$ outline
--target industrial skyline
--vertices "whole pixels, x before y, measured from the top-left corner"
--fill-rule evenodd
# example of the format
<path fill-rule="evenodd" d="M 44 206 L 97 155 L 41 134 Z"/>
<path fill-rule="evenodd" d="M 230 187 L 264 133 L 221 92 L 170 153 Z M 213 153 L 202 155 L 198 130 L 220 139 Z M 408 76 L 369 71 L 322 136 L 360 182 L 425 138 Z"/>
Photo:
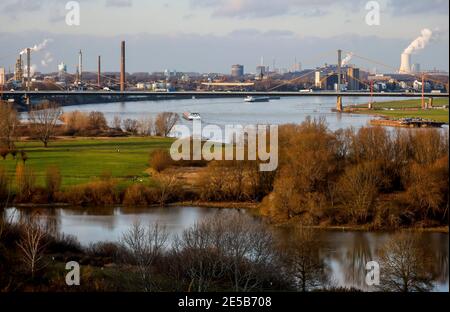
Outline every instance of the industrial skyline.
<path fill-rule="evenodd" d="M 252 0 L 227 1 L 223 0 L 210 2 L 189 0 L 182 0 L 170 4 L 163 0 L 152 1 L 151 6 L 142 0 L 126 1 L 80 1 L 81 11 L 81 25 L 71 27 L 65 24 L 64 18 L 66 1 L 52 0 L 43 0 L 31 5 L 26 1 L 4 0 L 0 6 L 2 17 L 0 21 L 0 42 L 6 42 L 0 53 L 0 67 L 6 68 L 15 62 L 17 52 L 51 38 L 44 49 L 36 52 L 32 64 L 37 71 L 54 72 L 59 62 L 66 63 L 69 71 L 74 71 L 77 64 L 76 54 L 81 48 L 84 52 L 84 62 L 86 70 L 96 71 L 98 55 L 102 55 L 102 66 L 104 71 L 118 71 L 116 42 L 124 40 L 128 42 L 128 52 L 130 56 L 127 66 L 128 72 L 150 72 L 168 69 L 182 71 L 215 72 L 228 73 L 230 64 L 241 64 L 248 68 L 254 68 L 258 65 L 260 56 L 264 56 L 268 65 L 272 65 L 274 59 L 278 68 L 290 68 L 297 59 L 306 69 L 335 61 L 333 55 L 317 60 L 317 54 L 338 49 L 358 52 L 400 67 L 400 54 L 422 29 L 429 28 L 435 33 L 428 48 L 412 55 L 412 63 L 420 63 L 423 69 L 438 69 L 448 71 L 448 1 L 381 1 L 381 22 L 379 26 L 369 26 L 364 23 L 366 1 L 346 0 L 334 5 L 332 1 L 322 1 L 313 5 L 301 0 L 287 0 L 277 1 L 277 6 L 270 4 L 259 6 Z M 390 72 L 381 66 L 377 71 Z"/>

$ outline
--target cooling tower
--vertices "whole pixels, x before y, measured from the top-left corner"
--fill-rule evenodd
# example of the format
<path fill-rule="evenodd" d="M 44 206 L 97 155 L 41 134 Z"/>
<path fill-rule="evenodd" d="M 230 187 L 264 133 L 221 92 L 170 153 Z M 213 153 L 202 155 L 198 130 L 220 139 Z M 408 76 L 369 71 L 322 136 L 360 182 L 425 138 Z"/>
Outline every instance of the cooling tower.
<path fill-rule="evenodd" d="M 401 64 L 399 72 L 405 74 L 411 73 L 411 55 L 407 53 L 403 53 L 401 56 Z"/>

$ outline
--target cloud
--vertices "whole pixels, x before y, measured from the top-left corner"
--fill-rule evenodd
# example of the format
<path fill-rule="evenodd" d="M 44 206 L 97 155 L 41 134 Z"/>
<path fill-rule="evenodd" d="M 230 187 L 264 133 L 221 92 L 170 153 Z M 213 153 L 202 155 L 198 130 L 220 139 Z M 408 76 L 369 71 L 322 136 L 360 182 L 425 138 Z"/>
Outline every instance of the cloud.
<path fill-rule="evenodd" d="M 131 72 L 145 72 L 160 71 L 166 68 L 182 71 L 213 72 L 229 72 L 231 64 L 243 64 L 248 72 L 254 71 L 262 55 L 268 60 L 276 58 L 278 66 L 289 68 L 293 63 L 295 58 L 303 64 L 305 68 L 314 68 L 323 64 L 336 62 L 336 52 L 338 48 L 388 64 L 393 68 L 398 68 L 400 60 L 400 55 L 411 38 L 382 38 L 375 36 L 346 35 L 321 38 L 306 36 L 289 36 L 289 32 L 278 30 L 259 32 L 254 29 L 235 30 L 234 34 L 241 33 L 241 37 L 230 34 L 222 35 L 203 35 L 192 33 L 177 33 L 170 36 L 163 34 L 141 34 L 114 36 L 102 36 L 79 34 L 53 34 L 37 32 L 0 33 L 0 42 L 9 42 L 8 49 L 19 51 L 24 47 L 50 36 L 54 39 L 50 51 L 54 60 L 62 61 L 68 65 L 69 71 L 73 73 L 78 60 L 77 53 L 79 49 L 83 50 L 86 71 L 96 71 L 97 56 L 101 54 L 104 71 L 119 71 L 120 40 L 127 40 L 127 69 Z M 448 70 L 448 39 L 435 42 L 415 56 L 413 62 L 421 63 L 423 68 L 429 69 L 436 68 Z M 45 68 L 40 61 L 45 58 L 45 51 L 34 54 L 39 70 L 47 72 L 56 71 L 55 61 Z M 391 70 L 355 57 L 352 62 L 361 67 L 372 69 L 375 65 L 380 72 Z M 14 66 L 16 55 L 1 60 L 0 67 Z"/>
<path fill-rule="evenodd" d="M 332 0 L 318 0 L 314 1 L 306 0 L 278 0 L 274 1 L 270 0 L 190 0 L 190 3 L 193 8 L 206 8 L 212 10 L 212 15 L 215 16 L 241 18 L 264 18 L 292 14 L 305 17 L 316 17 L 331 14 L 330 8 L 354 12 L 363 11 L 368 0 L 342 0 L 338 1 Z M 380 0 L 386 9 L 391 15 L 400 14 L 404 15 L 415 14 L 448 14 L 449 10 L 449 5 L 448 0 Z"/>
<path fill-rule="evenodd" d="M 106 0 L 106 4 L 105 2 L 106 7 L 132 7 L 133 5 L 133 1 L 131 0 Z"/>
<path fill-rule="evenodd" d="M 448 0 L 428 0 L 424 1 L 414 0 L 390 0 L 387 4 L 387 10 L 392 12 L 394 14 L 400 14 L 404 15 L 432 13 L 439 14 L 449 14 L 449 4 Z"/>

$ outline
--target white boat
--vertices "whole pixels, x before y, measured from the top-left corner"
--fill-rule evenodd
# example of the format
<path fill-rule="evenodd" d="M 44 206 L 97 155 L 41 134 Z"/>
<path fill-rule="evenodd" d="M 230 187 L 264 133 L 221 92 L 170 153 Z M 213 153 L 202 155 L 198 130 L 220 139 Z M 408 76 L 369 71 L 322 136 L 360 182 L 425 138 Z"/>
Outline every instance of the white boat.
<path fill-rule="evenodd" d="M 184 112 L 183 114 L 183 118 L 185 118 L 187 120 L 200 120 L 201 118 L 200 114 L 198 113 Z"/>
<path fill-rule="evenodd" d="M 268 102 L 270 101 L 270 97 L 264 96 L 249 96 L 244 99 L 245 102 Z"/>

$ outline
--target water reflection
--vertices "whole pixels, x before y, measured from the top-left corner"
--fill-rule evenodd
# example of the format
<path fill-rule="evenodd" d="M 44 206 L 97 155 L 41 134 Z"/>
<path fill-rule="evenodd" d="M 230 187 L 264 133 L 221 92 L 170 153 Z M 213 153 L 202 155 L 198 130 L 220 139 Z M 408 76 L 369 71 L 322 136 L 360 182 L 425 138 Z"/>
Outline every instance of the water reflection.
<path fill-rule="evenodd" d="M 26 220 L 32 216 L 37 215 L 46 226 L 56 233 L 62 233 L 75 236 L 84 245 L 101 241 L 117 241 L 121 236 L 136 220 L 144 224 L 152 223 L 157 221 L 165 225 L 169 233 L 169 243 L 173 241 L 173 237 L 203 218 L 217 213 L 218 209 L 212 208 L 187 207 L 143 208 L 135 208 L 115 207 L 113 208 L 64 208 L 50 209 L 46 208 L 32 209 L 27 208 L 21 209 L 10 208 L 4 211 L 3 217 L 9 220 L 17 222 Z M 320 250 L 319 254 L 328 267 L 329 278 L 334 286 L 347 287 L 354 287 L 369 290 L 364 284 L 366 273 L 365 266 L 367 262 L 379 260 L 378 256 L 381 249 L 391 237 L 393 233 L 317 231 Z M 449 249 L 449 234 L 421 233 L 423 247 L 425 251 L 432 259 L 431 269 L 434 277 L 436 291 L 449 291 L 449 265 L 448 261 Z M 277 238 L 285 240 L 290 233 L 290 229 L 279 229 L 275 231 Z"/>

